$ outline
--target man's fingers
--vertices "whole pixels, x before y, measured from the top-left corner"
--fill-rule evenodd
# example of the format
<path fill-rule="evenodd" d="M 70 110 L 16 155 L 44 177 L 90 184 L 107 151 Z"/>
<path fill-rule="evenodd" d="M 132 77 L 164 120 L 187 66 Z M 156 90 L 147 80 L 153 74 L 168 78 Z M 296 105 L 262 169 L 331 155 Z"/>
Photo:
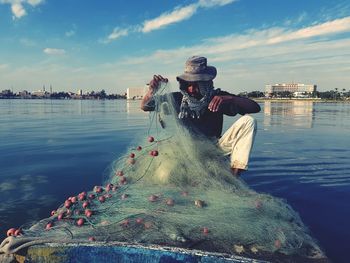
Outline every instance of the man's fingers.
<path fill-rule="evenodd" d="M 220 98 L 218 97 L 216 97 L 213 107 L 213 109 L 211 109 L 215 112 L 219 110 L 218 109 L 220 104 Z"/>
<path fill-rule="evenodd" d="M 156 89 L 159 85 L 160 82 L 168 82 L 168 79 L 163 77 L 164 76 L 158 75 L 153 75 L 153 79 L 151 80 L 149 84 L 152 89 Z"/>
<path fill-rule="evenodd" d="M 219 96 L 215 96 L 210 103 L 208 107 L 210 111 L 211 110 L 213 112 L 217 112 L 219 110 L 219 106 L 220 106 L 222 101 L 220 97 Z"/>
<path fill-rule="evenodd" d="M 214 97 L 209 104 L 208 108 L 209 108 L 210 111 L 214 111 L 216 100 L 217 99 L 215 95 Z"/>

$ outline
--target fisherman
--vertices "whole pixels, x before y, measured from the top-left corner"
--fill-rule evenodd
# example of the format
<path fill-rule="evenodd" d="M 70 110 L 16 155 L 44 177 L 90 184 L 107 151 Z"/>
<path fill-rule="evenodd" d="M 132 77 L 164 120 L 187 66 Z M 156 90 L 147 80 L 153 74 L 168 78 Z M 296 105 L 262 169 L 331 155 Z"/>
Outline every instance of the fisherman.
<path fill-rule="evenodd" d="M 215 67 L 207 65 L 207 58 L 198 56 L 193 56 L 186 61 L 184 73 L 176 78 L 179 83 L 180 91 L 171 93 L 174 99 L 178 117 L 183 125 L 193 132 L 211 138 L 216 138 L 218 146 L 223 150 L 226 155 L 230 155 L 232 174 L 237 177 L 244 171 L 248 169 L 248 163 L 251 150 L 253 145 L 257 127 L 256 120 L 248 114 L 251 113 L 256 113 L 260 111 L 260 106 L 254 101 L 247 98 L 237 96 L 213 87 L 213 79 L 217 76 L 217 71 Z M 141 103 L 142 110 L 147 111 L 153 111 L 155 107 L 154 95 L 159 87 L 161 82 L 168 82 L 168 79 L 160 75 L 155 75 L 149 84 L 149 89 Z M 223 125 L 223 115 L 234 116 L 237 114 L 243 115 L 221 136 Z"/>

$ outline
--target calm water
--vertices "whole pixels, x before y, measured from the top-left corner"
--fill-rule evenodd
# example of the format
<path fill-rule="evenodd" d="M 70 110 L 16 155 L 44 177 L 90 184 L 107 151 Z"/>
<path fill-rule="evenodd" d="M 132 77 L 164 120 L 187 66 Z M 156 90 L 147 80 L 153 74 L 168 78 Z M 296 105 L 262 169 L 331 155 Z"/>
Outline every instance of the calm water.
<path fill-rule="evenodd" d="M 139 111 L 139 102 L 113 101 L 61 101 L 39 100 L 0 100 L 0 239 L 4 238 L 7 229 L 49 216 L 50 211 L 62 203 L 66 197 L 91 188 L 97 184 L 101 184 L 110 163 L 124 152 L 137 136 L 141 136 L 147 132 L 149 121 L 148 114 Z M 316 103 L 308 102 L 274 103 L 266 102 L 261 104 L 262 112 L 254 115 L 258 121 L 259 129 L 251 159 L 250 169 L 242 178 L 253 188 L 260 192 L 266 192 L 286 199 L 301 216 L 330 258 L 335 262 L 348 262 L 348 252 L 350 241 L 350 140 L 350 103 Z M 224 120 L 226 129 L 236 118 L 229 117 Z"/>

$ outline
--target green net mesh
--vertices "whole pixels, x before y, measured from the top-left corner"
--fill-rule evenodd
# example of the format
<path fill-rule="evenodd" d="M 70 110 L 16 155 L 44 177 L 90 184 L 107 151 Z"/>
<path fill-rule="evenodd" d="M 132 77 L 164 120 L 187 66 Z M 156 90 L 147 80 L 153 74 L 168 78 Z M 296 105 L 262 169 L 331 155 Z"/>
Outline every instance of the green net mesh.
<path fill-rule="evenodd" d="M 179 124 L 171 96 L 165 95 L 166 84 L 163 84 L 158 93 L 164 96 L 155 96 L 156 110 L 150 113 L 150 128 L 137 144 L 131 147 L 128 153 L 112 164 L 110 176 L 103 186 L 96 186 L 92 191 L 84 192 L 69 198 L 56 210 L 52 212 L 52 216 L 39 222 L 27 229 L 22 229 L 19 238 L 30 237 L 51 240 L 121 241 L 146 244 L 155 244 L 199 249 L 210 251 L 229 253 L 245 253 L 253 256 L 259 253 L 279 253 L 289 255 L 298 255 L 308 257 L 322 254 L 319 248 L 308 232 L 295 211 L 284 201 L 266 194 L 260 194 L 248 188 L 244 182 L 233 177 L 230 171 L 229 161 L 213 141 L 192 134 Z"/>

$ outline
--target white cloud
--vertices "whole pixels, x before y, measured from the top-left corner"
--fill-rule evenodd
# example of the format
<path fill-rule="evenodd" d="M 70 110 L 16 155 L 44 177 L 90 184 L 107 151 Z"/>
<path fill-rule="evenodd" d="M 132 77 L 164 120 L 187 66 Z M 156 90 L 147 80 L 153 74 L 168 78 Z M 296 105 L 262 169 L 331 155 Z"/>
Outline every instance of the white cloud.
<path fill-rule="evenodd" d="M 344 18 L 338 19 L 309 27 L 305 28 L 292 32 L 288 32 L 279 36 L 269 39 L 268 43 L 273 44 L 286 41 L 302 39 L 308 38 L 325 35 L 335 34 L 337 33 L 350 31 L 350 17 L 346 17 Z"/>
<path fill-rule="evenodd" d="M 26 12 L 21 3 L 13 3 L 11 6 L 11 10 L 14 16 L 14 18 L 20 18 L 26 15 Z"/>
<path fill-rule="evenodd" d="M 197 12 L 198 5 L 192 4 L 194 5 L 189 5 L 184 7 L 178 8 L 176 8 L 172 11 L 168 13 L 164 13 L 158 17 L 151 20 L 147 20 L 143 23 L 142 32 L 145 33 L 151 32 L 151 31 L 159 29 L 171 24 L 175 23 L 188 19 L 195 14 L 196 10 Z"/>
<path fill-rule="evenodd" d="M 70 31 L 65 32 L 65 36 L 67 37 L 71 37 L 71 36 L 75 35 L 75 31 L 74 30 L 70 30 Z"/>
<path fill-rule="evenodd" d="M 155 18 L 146 20 L 140 25 L 132 27 L 128 29 L 115 28 L 113 32 L 109 35 L 107 39 L 100 42 L 108 43 L 121 37 L 127 35 L 131 32 L 138 32 L 147 33 L 164 28 L 170 25 L 189 19 L 196 14 L 198 9 L 203 8 L 211 8 L 217 6 L 223 6 L 231 3 L 237 0 L 200 0 L 196 3 L 185 6 L 176 6 L 173 10 L 162 13 L 161 15 Z"/>
<path fill-rule="evenodd" d="M 223 6 L 231 3 L 237 0 L 201 0 L 198 2 L 199 6 L 204 7 L 208 7 L 206 8 L 217 6 Z"/>
<path fill-rule="evenodd" d="M 31 5 L 32 6 L 36 6 L 44 2 L 44 0 L 27 0 L 27 3 Z"/>
<path fill-rule="evenodd" d="M 107 38 L 108 41 L 112 41 L 117 39 L 123 36 L 129 35 L 128 34 L 128 29 L 123 29 L 116 27 L 113 31 Z"/>
<path fill-rule="evenodd" d="M 11 6 L 11 10 L 13 15 L 13 19 L 19 19 L 27 14 L 26 10 L 25 9 L 25 5 L 29 5 L 35 7 L 43 3 L 45 1 L 43 0 L 0 0 L 0 4 L 8 4 Z"/>
<path fill-rule="evenodd" d="M 51 55 L 63 55 L 67 52 L 63 49 L 50 48 L 46 48 L 42 51 L 46 54 Z"/>

